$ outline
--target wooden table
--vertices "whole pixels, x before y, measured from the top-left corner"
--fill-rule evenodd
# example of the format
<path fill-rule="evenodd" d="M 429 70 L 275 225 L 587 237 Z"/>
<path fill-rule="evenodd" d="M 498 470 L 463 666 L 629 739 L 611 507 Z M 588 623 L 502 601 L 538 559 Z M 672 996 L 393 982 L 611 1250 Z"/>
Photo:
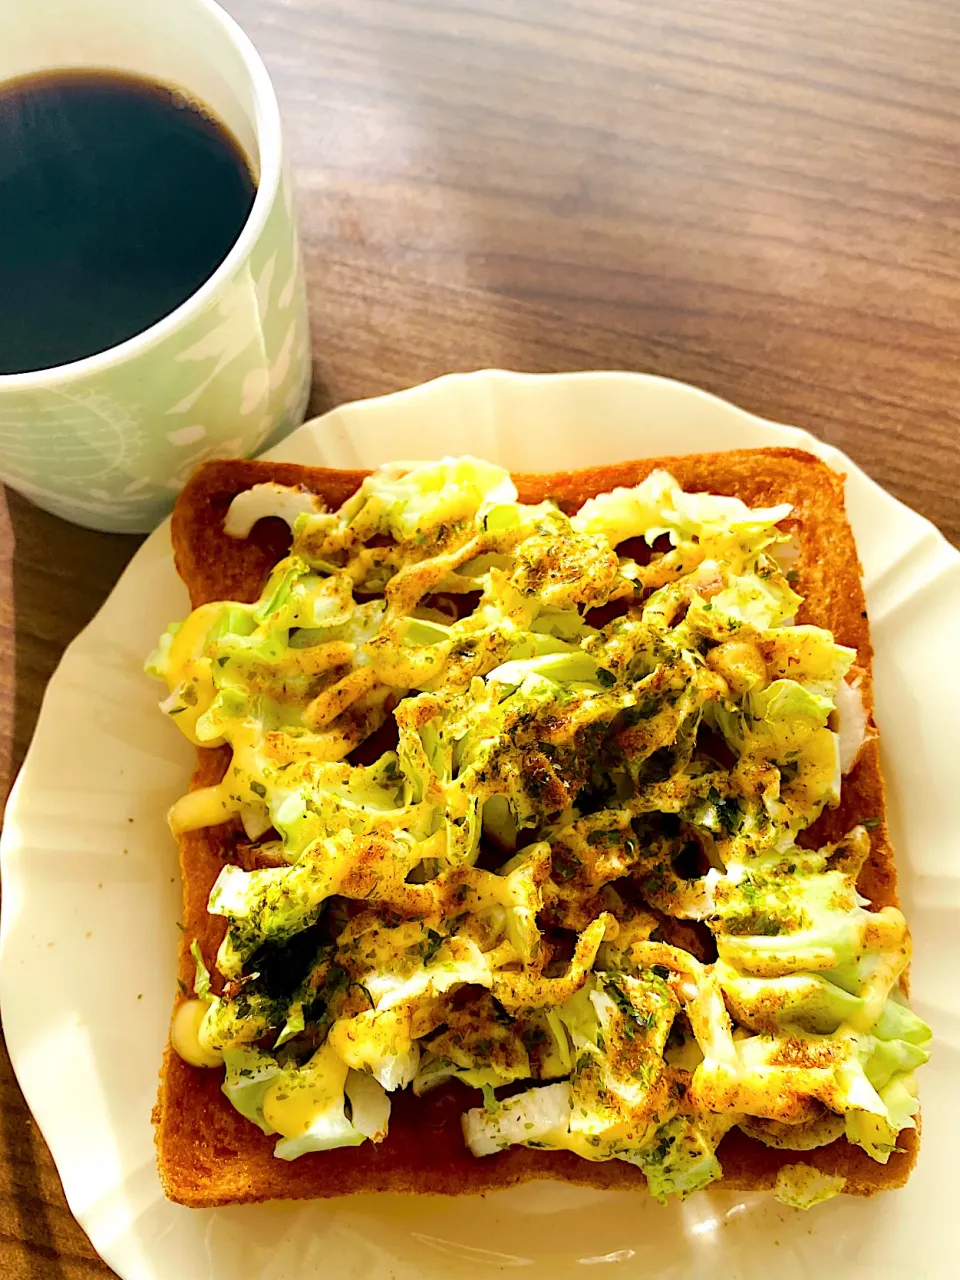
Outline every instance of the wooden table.
<path fill-rule="evenodd" d="M 449 370 L 496 366 L 535 371 L 599 368 L 644 369 L 697 383 L 762 415 L 806 427 L 845 450 L 882 484 L 960 541 L 960 364 L 960 75 L 960 10 L 952 0 L 795 0 L 439 0 L 226 0 L 260 48 L 277 84 L 295 168 L 311 296 L 315 367 L 314 411 L 412 384 Z M 9 494 L 0 521 L 0 795 L 23 759 L 45 684 L 65 645 L 100 605 L 138 540 L 78 531 Z M 54 1168 L 3 1056 L 0 1060 L 0 1276 L 65 1279 L 110 1275 L 68 1213 Z"/>

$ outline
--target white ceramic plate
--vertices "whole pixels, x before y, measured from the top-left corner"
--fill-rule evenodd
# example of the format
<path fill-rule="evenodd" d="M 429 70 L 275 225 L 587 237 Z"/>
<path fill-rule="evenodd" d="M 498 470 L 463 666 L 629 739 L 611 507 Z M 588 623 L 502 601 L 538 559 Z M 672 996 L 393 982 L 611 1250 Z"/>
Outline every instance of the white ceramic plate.
<path fill-rule="evenodd" d="M 176 853 L 163 814 L 187 783 L 193 751 L 157 710 L 158 688 L 141 673 L 143 658 L 167 622 L 186 613 L 187 597 L 173 569 L 166 524 L 142 546 L 98 616 L 70 647 L 49 686 L 32 745 L 8 806 L 2 845 L 3 897 L 0 985 L 5 1033 L 18 1078 L 57 1163 L 69 1204 L 103 1258 L 126 1280 L 230 1280 L 332 1277 L 340 1280 L 463 1280 L 518 1270 L 530 1280 L 583 1278 L 585 1266 L 619 1277 L 759 1279 L 775 1268 L 779 1280 L 954 1276 L 958 1131 L 955 1097 L 960 1051 L 960 827 L 957 822 L 956 726 L 960 721 L 960 558 L 931 525 L 886 494 L 843 456 L 800 430 L 768 423 L 692 388 L 652 377 L 614 373 L 538 376 L 486 372 L 448 378 L 389 397 L 346 406 L 298 430 L 270 457 L 350 467 L 469 451 L 519 470 L 544 471 L 660 454 L 779 444 L 805 447 L 847 474 L 847 501 L 863 564 L 876 652 L 877 704 L 905 904 L 917 942 L 912 984 L 917 1011 L 936 1029 L 934 1061 L 920 1073 L 925 1128 L 919 1164 L 906 1190 L 869 1201 L 837 1199 L 805 1216 L 782 1208 L 766 1196 L 708 1192 L 665 1209 L 641 1194 L 611 1193 L 540 1183 L 483 1198 L 358 1197 L 336 1201 L 192 1211 L 165 1202 L 156 1176 L 150 1116 L 171 1003 L 180 898 Z"/>

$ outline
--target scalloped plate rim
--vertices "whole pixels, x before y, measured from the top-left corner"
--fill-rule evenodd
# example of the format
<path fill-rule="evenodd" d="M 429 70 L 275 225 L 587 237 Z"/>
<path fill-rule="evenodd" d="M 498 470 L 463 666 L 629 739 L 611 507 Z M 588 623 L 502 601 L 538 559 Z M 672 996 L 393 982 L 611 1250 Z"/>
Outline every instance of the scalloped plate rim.
<path fill-rule="evenodd" d="M 108 1240 L 106 1223 L 96 1217 L 103 1198 L 85 1204 L 78 1167 L 70 1150 L 70 1136 L 53 1117 L 48 1085 L 31 1068 L 38 1021 L 26 1012 L 14 975 L 15 945 L 26 946 L 17 927 L 31 870 L 20 855 L 30 839 L 21 835 L 21 823 L 31 823 L 31 802 L 42 793 L 40 757 L 46 747 L 58 706 L 66 700 L 74 665 L 88 655 L 96 663 L 104 614 L 135 593 L 140 575 L 170 559 L 168 521 L 162 523 L 135 554 L 100 611 L 68 647 L 45 693 L 33 742 L 9 796 L 0 846 L 4 883 L 4 908 L 0 921 L 0 989 L 11 1060 L 26 1097 L 62 1174 L 68 1203 L 104 1258 L 124 1277 L 160 1277 L 153 1260 L 138 1247 L 135 1228 L 126 1236 L 121 1229 Z M 710 416 L 774 439 L 769 442 L 807 449 L 847 476 L 848 496 L 856 489 L 858 506 L 877 507 L 912 533 L 911 547 L 928 542 L 939 568 L 935 578 L 960 564 L 960 554 L 946 541 L 933 524 L 890 495 L 839 450 L 820 441 L 803 429 L 768 421 L 702 389 L 654 375 L 604 371 L 552 374 L 522 374 L 504 370 L 480 370 L 467 373 L 454 373 L 387 395 L 338 407 L 304 425 L 264 456 L 295 460 L 333 426 L 349 437 L 352 422 L 390 415 L 396 406 L 415 406 L 427 396 L 473 395 L 480 390 L 492 396 L 519 384 L 549 386 L 561 394 L 571 383 L 625 386 L 630 382 L 641 398 L 652 391 L 698 407 L 704 420 Z M 334 1217 L 350 1218 L 355 1200 L 326 1203 Z M 623 459 L 650 455 L 639 434 L 635 450 L 621 453 Z M 627 1260 L 611 1255 L 580 1260 L 618 1262 Z M 850 517 L 855 528 L 864 517 Z M 676 452 L 690 452 L 678 442 Z M 123 1191 L 123 1177 L 114 1191 Z M 739 447 L 735 440 L 724 447 Z"/>

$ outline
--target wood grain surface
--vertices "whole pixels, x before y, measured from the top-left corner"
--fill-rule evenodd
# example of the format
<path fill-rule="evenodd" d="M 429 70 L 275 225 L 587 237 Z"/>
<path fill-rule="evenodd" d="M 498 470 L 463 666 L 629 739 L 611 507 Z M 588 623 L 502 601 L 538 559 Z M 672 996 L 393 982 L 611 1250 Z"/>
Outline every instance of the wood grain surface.
<path fill-rule="evenodd" d="M 960 542 L 960 364 L 960 7 L 952 0 L 793 0 L 344 0 L 225 0 L 259 46 L 278 88 L 294 167 L 311 297 L 315 383 L 313 410 L 410 385 L 446 371 L 495 365 L 538 372 L 597 367 L 646 370 L 694 382 L 762 415 L 803 426 L 844 449 L 877 480 Z M 66 644 L 97 609 L 138 541 L 78 531 L 9 494 L 0 509 L 0 799 L 23 758 L 46 682 Z M 0 1051 L 0 1277 L 71 1280 L 110 1276 L 66 1208 L 54 1167 Z"/>

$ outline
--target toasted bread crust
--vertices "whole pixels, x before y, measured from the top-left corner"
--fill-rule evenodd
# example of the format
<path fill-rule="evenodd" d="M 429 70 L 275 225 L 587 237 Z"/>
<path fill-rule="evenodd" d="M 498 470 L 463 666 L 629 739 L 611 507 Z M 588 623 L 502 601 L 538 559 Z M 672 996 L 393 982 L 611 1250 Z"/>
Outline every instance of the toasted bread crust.
<path fill-rule="evenodd" d="M 481 1095 L 455 1084 L 418 1099 L 406 1092 L 393 1095 L 389 1136 L 383 1143 L 308 1155 L 287 1163 L 272 1156 L 276 1139 L 264 1135 L 231 1107 L 220 1091 L 221 1073 L 192 1068 L 167 1048 L 155 1116 L 160 1177 L 169 1199 L 194 1207 L 377 1191 L 460 1194 L 500 1189 L 536 1178 L 558 1179 L 610 1190 L 644 1186 L 643 1173 L 622 1161 L 590 1162 L 568 1153 L 513 1148 L 479 1160 L 463 1144 L 460 1117 Z M 566 511 L 574 511 L 589 497 L 612 488 L 640 483 L 656 466 L 668 469 L 684 489 L 736 495 L 753 507 L 789 502 L 794 509 L 789 521 L 799 547 L 796 588 L 805 599 L 798 620 L 829 628 L 840 643 L 857 648 L 867 712 L 873 709 L 869 628 L 855 544 L 843 507 L 843 478 L 812 455 L 793 449 L 760 449 L 642 460 L 573 472 L 514 476 L 522 501 L 554 497 Z M 183 491 L 174 512 L 172 534 L 176 564 L 195 606 L 216 599 L 252 600 L 289 543 L 289 531 L 278 521 L 261 521 L 245 541 L 225 536 L 222 523 L 234 495 L 265 480 L 307 487 L 334 509 L 354 492 L 366 473 L 254 461 L 213 461 L 200 468 Z M 913 1130 L 900 1135 L 900 1149 L 884 1167 L 842 1139 L 805 1154 L 771 1149 L 733 1130 L 718 1149 L 727 1189 L 754 1190 L 772 1187 L 780 1166 L 799 1161 L 846 1178 L 846 1193 L 864 1195 L 903 1185 L 916 1158 L 919 1137 Z M 839 808 L 825 812 L 803 837 L 812 847 L 838 838 L 859 821 L 877 820 L 859 887 L 876 907 L 897 903 L 896 871 L 887 832 L 878 744 L 870 742 L 845 780 Z M 187 985 L 194 976 L 188 941 L 197 936 L 205 956 L 212 957 L 223 933 L 223 922 L 205 912 L 208 893 L 224 861 L 231 859 L 235 830 L 226 826 L 186 834 L 179 842 L 184 901 L 180 978 Z M 226 766 L 226 751 L 200 750 L 194 787 L 216 782 Z"/>

